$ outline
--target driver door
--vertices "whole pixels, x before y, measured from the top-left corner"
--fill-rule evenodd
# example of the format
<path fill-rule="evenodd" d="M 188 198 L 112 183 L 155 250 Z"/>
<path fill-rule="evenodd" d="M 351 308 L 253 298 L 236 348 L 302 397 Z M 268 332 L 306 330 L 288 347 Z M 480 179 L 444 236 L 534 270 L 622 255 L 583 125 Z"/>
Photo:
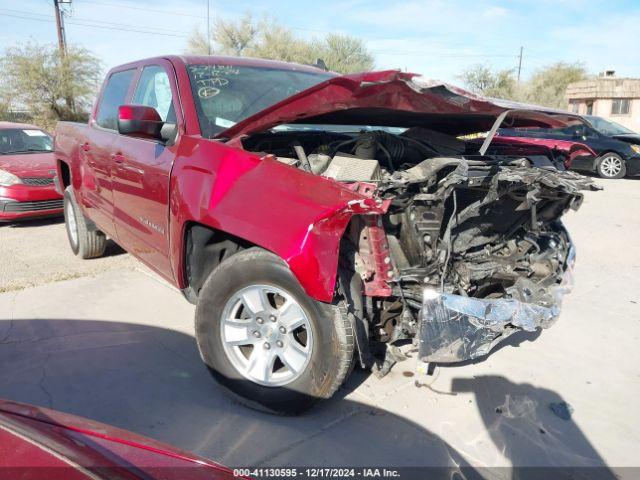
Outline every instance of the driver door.
<path fill-rule="evenodd" d="M 120 135 L 111 152 L 113 171 L 114 219 L 119 240 L 125 248 L 167 279 L 172 280 L 173 276 L 169 259 L 169 187 L 171 170 L 177 149 L 177 141 L 164 141 Z M 176 109 L 177 92 L 172 65 L 166 61 L 154 61 L 153 64 L 144 65 L 139 73 L 131 103 L 149 106 L 156 109 L 169 128 L 177 124 Z"/>

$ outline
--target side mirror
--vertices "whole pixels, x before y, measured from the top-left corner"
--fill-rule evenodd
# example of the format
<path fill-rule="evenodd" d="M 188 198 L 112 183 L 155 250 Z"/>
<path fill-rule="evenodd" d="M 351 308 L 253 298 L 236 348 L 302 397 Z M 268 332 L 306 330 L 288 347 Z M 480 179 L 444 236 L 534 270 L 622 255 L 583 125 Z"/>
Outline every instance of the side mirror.
<path fill-rule="evenodd" d="M 162 129 L 165 123 L 161 118 L 156 109 L 152 107 L 139 105 L 121 105 L 118 109 L 118 132 L 123 135 L 147 138 L 159 140 L 163 140 Z"/>

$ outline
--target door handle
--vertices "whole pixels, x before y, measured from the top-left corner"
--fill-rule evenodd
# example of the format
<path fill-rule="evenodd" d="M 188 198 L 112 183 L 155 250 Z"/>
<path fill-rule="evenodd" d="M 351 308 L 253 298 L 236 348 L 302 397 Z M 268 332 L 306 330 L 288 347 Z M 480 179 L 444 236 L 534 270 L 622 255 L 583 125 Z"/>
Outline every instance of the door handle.
<path fill-rule="evenodd" d="M 130 165 L 125 162 L 125 158 L 123 154 L 119 152 L 110 154 L 111 160 L 115 163 L 118 170 L 132 172 L 140 175 L 144 175 L 145 171 L 143 169 Z"/>
<path fill-rule="evenodd" d="M 111 160 L 115 162 L 115 163 L 122 164 L 124 161 L 124 156 L 120 153 L 111 153 L 110 156 Z"/>

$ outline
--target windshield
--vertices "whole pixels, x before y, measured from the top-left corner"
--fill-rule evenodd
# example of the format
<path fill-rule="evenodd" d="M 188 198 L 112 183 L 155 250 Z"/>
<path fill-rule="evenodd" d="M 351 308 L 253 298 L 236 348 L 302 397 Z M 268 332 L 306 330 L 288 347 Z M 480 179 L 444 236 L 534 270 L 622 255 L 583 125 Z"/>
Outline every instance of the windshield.
<path fill-rule="evenodd" d="M 264 109 L 288 97 L 328 79 L 334 76 L 323 72 L 314 73 L 268 68 L 206 64 L 192 64 L 187 67 L 203 137 L 209 138 Z"/>
<path fill-rule="evenodd" d="M 604 135 L 610 136 L 615 135 L 635 134 L 636 133 L 621 125 L 615 122 L 609 121 L 604 119 L 600 117 L 592 116 L 587 116 L 586 118 L 597 131 Z"/>
<path fill-rule="evenodd" d="M 33 152 L 51 152 L 53 149 L 53 142 L 51 137 L 43 131 L 38 129 L 4 129 L 0 131 L 0 154 L 28 153 Z"/>

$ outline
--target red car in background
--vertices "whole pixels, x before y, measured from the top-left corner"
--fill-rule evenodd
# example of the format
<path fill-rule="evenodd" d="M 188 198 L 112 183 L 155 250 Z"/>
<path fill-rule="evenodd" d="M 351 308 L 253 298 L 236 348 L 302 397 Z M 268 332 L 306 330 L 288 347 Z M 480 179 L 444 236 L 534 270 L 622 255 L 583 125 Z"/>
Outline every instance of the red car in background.
<path fill-rule="evenodd" d="M 545 138 L 513 137 L 497 133 L 486 153 L 496 155 L 521 155 L 528 158 L 532 165 L 542 167 L 551 166 L 560 170 L 584 170 L 583 165 L 593 164 L 598 155 L 592 148 L 582 143 L 571 141 Z M 478 139 L 474 143 L 481 144 L 483 139 Z"/>
<path fill-rule="evenodd" d="M 62 214 L 63 200 L 54 188 L 55 164 L 53 149 L 53 142 L 51 136 L 37 126 L 26 124 L 0 122 L 0 222 L 6 222 L 24 219 Z"/>
<path fill-rule="evenodd" d="M 55 411 L 9 401 L 0 400 L 0 469 L 2 479 L 15 480 L 47 479 L 51 480 L 140 479 L 160 479 L 164 480 L 191 479 L 225 480 L 239 477 L 233 475 L 233 471 L 216 463 L 133 433 L 81 418 Z"/>

